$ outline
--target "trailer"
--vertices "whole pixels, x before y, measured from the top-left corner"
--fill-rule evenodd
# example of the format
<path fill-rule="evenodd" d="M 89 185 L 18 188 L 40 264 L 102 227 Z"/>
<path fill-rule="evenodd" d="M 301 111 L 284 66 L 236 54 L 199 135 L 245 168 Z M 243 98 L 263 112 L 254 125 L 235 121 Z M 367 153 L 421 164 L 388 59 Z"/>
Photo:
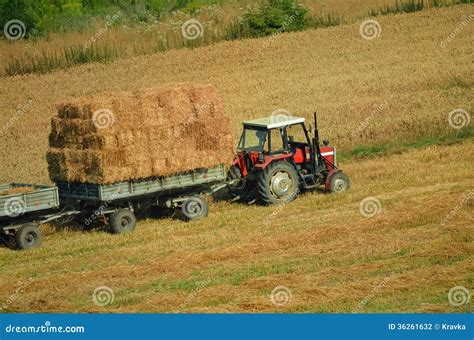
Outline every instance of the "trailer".
<path fill-rule="evenodd" d="M 65 216 L 70 216 L 78 213 L 77 211 L 65 209 L 68 207 L 60 208 L 61 204 L 59 199 L 58 188 L 55 186 L 39 185 L 22 183 L 11 183 L 7 184 L 0 184 L 0 235 L 5 236 L 7 239 L 14 238 L 17 248 L 24 249 L 36 247 L 40 245 L 41 241 L 41 233 L 38 227 L 42 224 L 50 222 Z M 26 191 L 14 192 L 19 189 L 29 189 Z"/>
<path fill-rule="evenodd" d="M 13 183 L 0 185 L 0 206 L 4 208 L 0 213 L 0 233 L 14 238 L 17 248 L 22 249 L 37 247 L 41 241 L 39 225 L 65 218 L 71 220 L 75 218 L 87 226 L 97 222 L 108 226 L 110 232 L 117 234 L 131 232 L 135 227 L 137 218 L 135 211 L 144 207 L 156 206 L 166 209 L 179 209 L 186 220 L 193 220 L 207 217 L 209 208 L 205 198 L 233 183 L 233 181 L 227 181 L 227 172 L 224 164 L 212 168 L 195 170 L 170 176 L 118 182 L 109 184 L 75 183 L 59 181 L 53 186 Z M 2 196 L 1 192 L 18 187 L 30 187 L 32 191 Z"/>
<path fill-rule="evenodd" d="M 108 184 L 57 182 L 60 200 L 71 205 L 77 205 L 85 224 L 88 225 L 95 222 L 101 222 L 108 225 L 112 233 L 125 233 L 133 230 L 136 223 L 135 210 L 145 207 L 156 206 L 166 209 L 180 209 L 185 219 L 190 220 L 205 218 L 208 214 L 208 205 L 204 197 L 210 195 L 227 186 L 227 177 L 226 168 L 223 164 L 212 168 L 200 169 L 165 177 L 131 180 Z"/>

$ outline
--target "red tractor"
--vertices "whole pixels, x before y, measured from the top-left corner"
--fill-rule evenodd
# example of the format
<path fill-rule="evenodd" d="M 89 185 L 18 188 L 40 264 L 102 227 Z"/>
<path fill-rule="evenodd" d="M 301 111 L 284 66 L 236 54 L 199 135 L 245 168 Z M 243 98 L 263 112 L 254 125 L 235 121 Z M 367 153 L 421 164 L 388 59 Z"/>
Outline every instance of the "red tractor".
<path fill-rule="evenodd" d="M 314 134 L 310 139 L 311 127 L 306 128 L 304 118 L 288 116 L 272 116 L 243 122 L 243 132 L 239 143 L 236 157 L 230 170 L 230 179 L 241 179 L 230 187 L 231 192 L 242 201 L 250 202 L 256 199 L 267 205 L 292 201 L 301 190 L 312 189 L 324 185 L 328 192 L 341 192 L 349 190 L 350 184 L 348 176 L 336 166 L 336 147 L 328 146 L 329 140 L 323 140 L 323 146 L 320 146 L 316 113 L 314 113 Z"/>

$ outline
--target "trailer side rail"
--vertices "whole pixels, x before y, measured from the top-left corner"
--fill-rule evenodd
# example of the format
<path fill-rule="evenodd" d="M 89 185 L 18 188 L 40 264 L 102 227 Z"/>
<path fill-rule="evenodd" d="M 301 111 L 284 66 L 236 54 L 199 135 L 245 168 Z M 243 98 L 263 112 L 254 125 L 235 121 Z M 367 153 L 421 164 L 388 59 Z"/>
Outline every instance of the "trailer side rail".
<path fill-rule="evenodd" d="M 56 182 L 59 189 L 59 194 L 61 198 L 97 201 L 110 201 L 148 195 L 174 189 L 181 189 L 225 180 L 227 175 L 224 164 L 216 167 L 207 169 L 199 169 L 186 173 L 163 177 L 148 179 L 127 181 L 104 185 L 88 183 L 84 183 Z"/>
<path fill-rule="evenodd" d="M 31 187 L 33 191 L 21 193 L 15 193 L 7 195 L 0 195 L 0 217 L 10 216 L 13 214 L 21 214 L 59 207 L 59 199 L 58 188 L 54 186 L 40 185 L 36 185 L 21 183 L 9 183 L 7 184 L 0 184 L 0 192 L 14 188 L 25 187 Z"/>

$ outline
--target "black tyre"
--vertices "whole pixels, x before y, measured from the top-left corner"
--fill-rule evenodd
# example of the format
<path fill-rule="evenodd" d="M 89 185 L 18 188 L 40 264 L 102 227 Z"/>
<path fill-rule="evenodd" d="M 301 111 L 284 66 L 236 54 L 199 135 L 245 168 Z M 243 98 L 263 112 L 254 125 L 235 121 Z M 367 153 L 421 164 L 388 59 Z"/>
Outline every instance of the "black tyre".
<path fill-rule="evenodd" d="M 202 198 L 198 196 L 192 196 L 183 201 L 181 208 L 183 214 L 187 220 L 194 220 L 204 218 L 208 216 L 208 205 L 206 201 Z"/>
<path fill-rule="evenodd" d="M 337 172 L 332 175 L 331 175 L 330 179 L 329 192 L 334 193 L 339 193 L 347 191 L 350 189 L 350 181 L 348 177 L 345 173 L 341 172 Z"/>
<path fill-rule="evenodd" d="M 134 214 L 131 210 L 127 209 L 120 209 L 111 214 L 109 221 L 110 231 L 115 234 L 119 234 L 131 232 L 135 228 L 136 222 L 136 218 Z"/>
<path fill-rule="evenodd" d="M 238 183 L 228 186 L 229 190 L 233 196 L 238 198 L 237 201 L 245 203 L 249 203 L 255 200 L 256 194 L 256 187 L 257 187 L 255 182 L 246 180 L 242 180 L 241 178 L 240 170 L 236 167 L 232 166 L 229 171 L 228 178 L 232 180 L 233 179 L 241 179 Z"/>
<path fill-rule="evenodd" d="M 299 192 L 299 182 L 298 175 L 295 168 L 292 165 L 285 161 L 279 161 L 271 164 L 266 168 L 263 171 L 260 176 L 258 183 L 258 191 L 259 197 L 263 204 L 270 205 L 272 204 L 287 203 L 293 200 Z"/>
<path fill-rule="evenodd" d="M 15 236 L 15 240 L 17 249 L 27 249 L 34 248 L 40 246 L 41 242 L 41 233 L 37 224 L 33 223 L 29 223 L 24 225 L 16 231 Z"/>

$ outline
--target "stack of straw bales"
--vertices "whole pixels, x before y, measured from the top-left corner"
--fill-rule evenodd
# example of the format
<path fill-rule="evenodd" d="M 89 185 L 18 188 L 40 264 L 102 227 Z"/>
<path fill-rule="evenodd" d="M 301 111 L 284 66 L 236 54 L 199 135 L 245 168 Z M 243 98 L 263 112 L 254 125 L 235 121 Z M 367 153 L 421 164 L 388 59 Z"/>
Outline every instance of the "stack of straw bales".
<path fill-rule="evenodd" d="M 54 181 L 85 182 L 104 184 L 132 179 L 166 176 L 195 169 L 212 167 L 221 164 L 230 165 L 234 152 L 234 143 L 229 120 L 224 113 L 222 104 L 211 85 L 201 86 L 179 86 L 149 89 L 131 92 L 106 93 L 61 104 L 58 107 L 58 115 L 51 121 L 50 146 L 47 156 L 50 177 Z"/>

